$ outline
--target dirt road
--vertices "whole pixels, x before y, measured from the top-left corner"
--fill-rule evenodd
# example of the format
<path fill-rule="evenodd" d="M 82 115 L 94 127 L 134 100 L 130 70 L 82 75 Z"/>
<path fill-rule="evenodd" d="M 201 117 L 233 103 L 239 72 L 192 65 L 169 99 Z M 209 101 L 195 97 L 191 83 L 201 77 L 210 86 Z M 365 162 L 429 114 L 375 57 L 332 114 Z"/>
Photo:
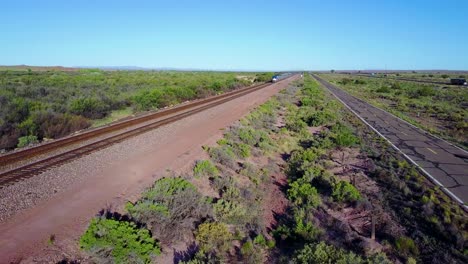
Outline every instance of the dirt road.
<path fill-rule="evenodd" d="M 296 76 L 288 80 L 271 85 L 263 89 L 194 115 L 103 150 L 94 153 L 86 157 L 55 169 L 52 173 L 61 177 L 71 177 L 70 175 L 85 175 L 83 179 L 75 182 L 52 197 L 39 202 L 33 207 L 20 212 L 0 225 L 0 263 L 16 262 L 21 260 L 32 261 L 34 256 L 39 256 L 45 252 L 50 235 L 55 235 L 55 243 L 66 246 L 75 245 L 79 236 L 84 230 L 90 218 L 103 208 L 120 206 L 126 201 L 139 194 L 142 189 L 151 185 L 154 180 L 167 174 L 167 169 L 178 170 L 183 167 L 190 166 L 204 154 L 201 147 L 221 135 L 222 129 L 228 126 L 279 91 L 287 87 L 289 83 L 300 77 Z"/>

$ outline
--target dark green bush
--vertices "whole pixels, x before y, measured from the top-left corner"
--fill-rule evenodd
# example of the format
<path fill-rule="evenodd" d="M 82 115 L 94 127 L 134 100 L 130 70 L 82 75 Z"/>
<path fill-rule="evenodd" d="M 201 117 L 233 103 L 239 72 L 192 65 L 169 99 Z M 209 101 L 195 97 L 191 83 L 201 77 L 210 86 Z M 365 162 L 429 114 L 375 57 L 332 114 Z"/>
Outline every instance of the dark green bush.
<path fill-rule="evenodd" d="M 38 143 L 38 140 L 36 136 L 24 136 L 22 137 L 21 137 L 17 140 L 19 141 L 17 147 L 20 148 L 28 146 L 33 144 Z"/>
<path fill-rule="evenodd" d="M 339 80 L 339 84 L 345 85 L 349 84 L 353 82 L 353 80 L 348 78 L 342 78 L 340 82 Z"/>
<path fill-rule="evenodd" d="M 332 135 L 334 143 L 339 147 L 349 147 L 353 146 L 358 143 L 358 139 L 354 134 L 347 126 L 341 125 L 337 125 L 332 128 L 332 133 L 333 131 L 334 135 Z"/>
<path fill-rule="evenodd" d="M 395 244 L 398 251 L 402 254 L 406 256 L 410 255 L 414 255 L 415 256 L 419 254 L 419 252 L 418 248 L 415 243 L 411 238 L 407 237 L 400 237 L 396 239 Z"/>
<path fill-rule="evenodd" d="M 299 179 L 290 184 L 290 187 L 287 192 L 288 198 L 295 205 L 299 207 L 308 208 L 314 208 L 318 207 L 321 203 L 321 199 L 315 187 L 312 187 L 312 185 L 303 179 Z"/>
<path fill-rule="evenodd" d="M 388 86 L 384 84 L 385 85 L 383 85 L 376 90 L 374 90 L 378 93 L 390 93 L 391 91 L 389 86 L 388 88 Z"/>
<path fill-rule="evenodd" d="M 302 249 L 295 252 L 294 257 L 291 262 L 299 264 L 320 263 L 354 263 L 352 264 L 366 263 L 361 257 L 357 255 L 352 252 L 347 252 L 343 250 L 330 245 L 325 244 L 324 242 L 321 242 L 317 244 L 308 244 Z"/>
<path fill-rule="evenodd" d="M 315 127 L 319 126 L 334 123 L 337 118 L 336 113 L 331 111 L 332 110 L 324 109 L 326 110 L 318 111 L 314 112 L 312 115 L 308 116 L 307 121 L 306 121 L 309 126 Z"/>
<path fill-rule="evenodd" d="M 87 118 L 96 119 L 101 118 L 108 114 L 109 108 L 105 105 L 99 99 L 90 97 L 92 98 L 81 98 L 73 100 L 70 105 L 70 111 L 74 114 L 83 116 Z"/>
<path fill-rule="evenodd" d="M 333 187 L 333 191 L 332 196 L 336 202 L 353 202 L 358 200 L 362 197 L 361 196 L 359 192 L 353 185 L 346 181 L 340 181 Z"/>
<path fill-rule="evenodd" d="M 135 223 L 102 218 L 93 218 L 86 232 L 80 237 L 80 247 L 89 252 L 96 254 L 98 258 L 104 258 L 111 256 L 115 263 L 128 263 L 132 260 L 137 262 L 150 263 L 152 256 L 161 254 L 160 246 L 151 236 L 150 232 L 146 229 L 138 228 Z"/>

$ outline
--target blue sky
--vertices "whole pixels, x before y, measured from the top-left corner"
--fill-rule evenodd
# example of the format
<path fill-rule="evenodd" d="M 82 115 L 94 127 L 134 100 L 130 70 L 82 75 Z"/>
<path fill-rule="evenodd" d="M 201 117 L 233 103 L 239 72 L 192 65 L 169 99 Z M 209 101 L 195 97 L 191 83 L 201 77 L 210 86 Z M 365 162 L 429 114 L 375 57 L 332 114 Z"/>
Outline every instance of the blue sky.
<path fill-rule="evenodd" d="M 239 0 L 235 1 L 156 1 L 103 1 L 74 0 L 60 1 L 11 1 L 3 0 L 0 6 L 0 65 L 14 65 L 119 66 L 164 67 L 232 70 L 303 70 L 348 69 L 449 69 L 468 70 L 468 1 L 399 0 L 321 1 L 274 1 Z"/>

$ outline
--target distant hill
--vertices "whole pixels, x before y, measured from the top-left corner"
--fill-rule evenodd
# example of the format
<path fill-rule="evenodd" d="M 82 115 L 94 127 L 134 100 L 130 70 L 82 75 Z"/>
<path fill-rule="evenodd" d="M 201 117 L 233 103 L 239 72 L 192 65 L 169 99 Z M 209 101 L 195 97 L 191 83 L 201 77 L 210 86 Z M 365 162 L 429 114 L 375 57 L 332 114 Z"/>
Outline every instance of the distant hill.
<path fill-rule="evenodd" d="M 80 69 L 78 68 L 69 67 L 57 66 L 40 66 L 20 65 L 16 65 L 6 66 L 8 65 L 2 66 L 0 64 L 0 71 L 10 70 L 19 71 L 26 71 L 30 69 L 33 71 L 76 71 Z"/>

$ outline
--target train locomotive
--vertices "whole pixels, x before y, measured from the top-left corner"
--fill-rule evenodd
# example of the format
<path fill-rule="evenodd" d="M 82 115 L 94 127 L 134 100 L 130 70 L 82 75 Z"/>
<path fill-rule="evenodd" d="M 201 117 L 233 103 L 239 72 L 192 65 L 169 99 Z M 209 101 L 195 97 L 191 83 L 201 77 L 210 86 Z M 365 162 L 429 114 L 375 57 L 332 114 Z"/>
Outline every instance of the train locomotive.
<path fill-rule="evenodd" d="M 283 73 L 281 74 L 277 74 L 273 76 L 272 75 L 271 82 L 273 83 L 278 82 L 278 81 L 286 78 L 292 75 L 292 73 Z"/>

